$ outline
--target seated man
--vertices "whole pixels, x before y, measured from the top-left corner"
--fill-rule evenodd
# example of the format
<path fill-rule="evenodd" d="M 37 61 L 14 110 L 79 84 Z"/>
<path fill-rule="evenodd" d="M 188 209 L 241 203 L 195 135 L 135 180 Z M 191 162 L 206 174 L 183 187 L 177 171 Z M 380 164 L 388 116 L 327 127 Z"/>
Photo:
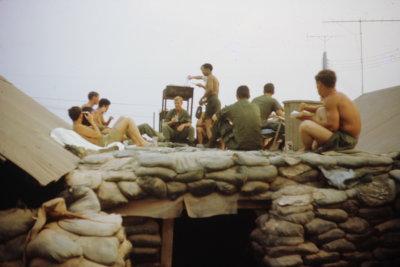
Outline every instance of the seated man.
<path fill-rule="evenodd" d="M 265 128 L 271 129 L 276 131 L 279 125 L 279 121 L 269 119 L 273 112 L 282 120 L 284 120 L 284 113 L 282 108 L 280 104 L 276 99 L 272 97 L 275 91 L 273 83 L 267 83 L 264 87 L 264 94 L 258 97 L 254 98 L 252 102 L 258 106 L 260 110 L 261 121 L 261 125 L 262 129 L 267 129 Z M 280 131 L 284 132 L 284 127 L 281 127 Z"/>
<path fill-rule="evenodd" d="M 98 107 L 94 114 L 94 119 L 100 130 L 103 134 L 106 133 L 108 133 L 110 130 L 109 125 L 114 118 L 111 115 L 107 121 L 105 121 L 104 116 L 104 115 L 108 110 L 111 103 L 108 99 L 104 98 L 103 98 L 99 100 Z"/>
<path fill-rule="evenodd" d="M 106 146 L 111 143 L 121 141 L 123 140 L 125 133 L 132 141 L 132 142 L 138 146 L 148 146 L 152 145 L 152 144 L 143 139 L 139 132 L 139 131 L 134 122 L 131 118 L 120 117 L 108 134 L 102 135 L 97 125 L 94 120 L 93 116 L 89 112 L 84 114 L 80 107 L 75 106 L 68 109 L 69 116 L 73 122 L 73 130 L 90 142 L 96 145 L 101 146 Z M 84 116 L 92 126 L 87 126 L 82 123 Z"/>
<path fill-rule="evenodd" d="M 194 129 L 191 125 L 191 119 L 187 111 L 182 109 L 182 105 L 183 101 L 182 97 L 178 96 L 174 98 L 175 109 L 170 110 L 166 115 L 162 128 L 163 136 L 164 134 L 165 141 L 185 142 L 189 142 L 190 144 L 194 143 Z"/>
<path fill-rule="evenodd" d="M 219 138 L 221 138 L 228 149 L 235 150 L 257 150 L 262 148 L 261 124 L 260 111 L 257 105 L 249 102 L 250 95 L 248 86 L 241 86 L 237 89 L 236 96 L 238 101 L 236 103 L 226 107 L 221 110 L 214 115 L 213 118 L 215 122 L 213 126 L 213 136 L 210 142 L 211 147 L 215 145 L 215 141 Z"/>
<path fill-rule="evenodd" d="M 92 91 L 93 92 L 89 92 L 88 97 L 88 101 L 89 99 L 88 103 L 84 104 L 82 107 L 82 108 L 87 107 L 89 107 L 93 108 L 94 106 L 99 104 L 99 100 L 100 98 L 99 93 Z"/>
<path fill-rule="evenodd" d="M 337 91 L 335 87 L 336 81 L 336 73 L 330 70 L 321 70 L 315 77 L 317 90 L 319 94 L 322 98 L 323 106 L 310 106 L 303 103 L 300 106 L 300 111 L 305 111 L 317 114 L 313 117 L 303 112 L 297 118 L 304 121 L 300 125 L 300 133 L 304 148 L 302 151 L 307 151 L 312 149 L 313 141 L 318 147 L 318 151 L 321 152 L 331 150 L 342 150 L 354 148 L 361 130 L 361 121 L 359 111 L 355 104 L 344 94 Z"/>

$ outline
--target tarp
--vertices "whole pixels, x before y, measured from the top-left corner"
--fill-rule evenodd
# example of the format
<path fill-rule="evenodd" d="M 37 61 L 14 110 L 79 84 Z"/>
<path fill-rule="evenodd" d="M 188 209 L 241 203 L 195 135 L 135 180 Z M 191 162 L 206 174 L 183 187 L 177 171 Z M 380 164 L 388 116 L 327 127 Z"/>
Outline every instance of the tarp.
<path fill-rule="evenodd" d="M 355 102 L 360 110 L 362 121 L 362 129 L 358 144 L 356 149 L 367 151 L 373 153 L 386 153 L 396 151 L 400 151 L 400 86 L 379 90 L 364 94 L 357 98 Z"/>
<path fill-rule="evenodd" d="M 24 170 L 37 180 L 42 185 L 46 185 L 51 182 L 57 180 L 67 173 L 76 168 L 79 158 L 68 151 L 50 137 L 51 130 L 57 127 L 71 128 L 68 124 L 41 105 L 15 87 L 4 78 L 0 76 L 0 154 Z"/>

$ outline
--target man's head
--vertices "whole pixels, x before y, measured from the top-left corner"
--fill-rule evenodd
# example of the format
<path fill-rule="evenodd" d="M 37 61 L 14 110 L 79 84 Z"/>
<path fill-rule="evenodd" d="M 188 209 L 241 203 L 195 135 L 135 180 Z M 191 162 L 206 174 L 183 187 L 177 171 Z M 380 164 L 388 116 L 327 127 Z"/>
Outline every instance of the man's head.
<path fill-rule="evenodd" d="M 207 76 L 211 74 L 213 69 L 213 66 L 211 64 L 207 63 L 206 63 L 201 66 L 201 70 L 203 74 L 203 75 Z"/>
<path fill-rule="evenodd" d="M 80 119 L 82 115 L 82 110 L 81 108 L 77 106 L 75 106 L 71 107 L 68 111 L 68 114 L 72 121 L 74 121 L 74 122 Z"/>
<path fill-rule="evenodd" d="M 318 91 L 319 95 L 323 97 L 325 94 L 327 90 L 334 89 L 336 84 L 336 80 L 337 80 L 335 72 L 331 70 L 327 69 L 321 71 L 315 76 L 316 84 Z"/>
<path fill-rule="evenodd" d="M 98 109 L 103 112 L 103 113 L 108 111 L 108 109 L 111 104 L 111 103 L 108 99 L 104 98 L 100 99 L 98 106 Z"/>
<path fill-rule="evenodd" d="M 236 93 L 236 96 L 238 100 L 243 99 L 248 99 L 250 98 L 250 94 L 249 89 L 247 86 L 243 85 L 241 86 L 239 86 Z"/>
<path fill-rule="evenodd" d="M 180 96 L 176 96 L 174 99 L 175 110 L 176 108 L 178 111 L 182 110 L 183 98 Z"/>
<path fill-rule="evenodd" d="M 274 93 L 274 84 L 270 83 L 268 83 L 264 85 L 264 94 L 269 94 L 273 95 Z"/>
<path fill-rule="evenodd" d="M 91 102 L 95 104 L 98 104 L 99 102 L 99 93 L 95 92 L 96 91 L 92 91 L 90 92 L 89 92 L 88 96 L 88 100 Z"/>

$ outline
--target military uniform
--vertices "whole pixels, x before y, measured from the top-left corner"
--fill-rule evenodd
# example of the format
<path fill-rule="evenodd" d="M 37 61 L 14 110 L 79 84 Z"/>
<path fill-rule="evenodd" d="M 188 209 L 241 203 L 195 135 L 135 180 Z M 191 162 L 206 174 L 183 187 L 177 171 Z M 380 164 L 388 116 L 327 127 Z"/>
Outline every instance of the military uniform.
<path fill-rule="evenodd" d="M 158 139 L 158 141 L 163 142 L 164 140 L 164 136 L 160 133 L 154 130 L 149 124 L 145 123 L 146 124 L 141 124 L 137 126 L 141 135 L 147 134 L 150 137 L 157 137 Z"/>
<path fill-rule="evenodd" d="M 260 111 L 257 105 L 249 102 L 247 99 L 240 99 L 236 103 L 226 107 L 216 113 L 218 119 L 213 126 L 213 139 L 223 138 L 225 144 L 228 149 L 237 150 L 257 150 L 262 148 L 261 124 L 260 115 Z"/>
<path fill-rule="evenodd" d="M 266 95 L 262 95 L 253 99 L 252 103 L 256 104 L 259 108 L 260 109 L 261 127 L 263 129 L 267 128 L 275 130 L 277 130 L 278 126 L 279 126 L 279 122 L 273 121 L 268 120 L 269 115 L 273 112 L 275 112 L 278 110 L 283 110 L 282 107 L 278 101 L 274 98 L 270 96 Z M 281 131 L 285 130 L 281 127 Z"/>
<path fill-rule="evenodd" d="M 187 127 L 182 131 L 181 132 L 177 131 L 177 127 L 182 124 L 186 123 L 191 122 L 191 118 L 186 110 L 182 110 L 181 114 L 178 117 L 178 122 L 170 125 L 163 125 L 162 130 L 163 136 L 164 134 L 165 141 L 181 142 L 185 142 L 189 141 L 191 143 L 195 142 L 194 141 L 194 130 L 193 126 Z M 167 114 L 165 118 L 164 122 L 168 122 L 172 120 L 172 118 L 176 116 L 176 109 L 171 109 Z"/>

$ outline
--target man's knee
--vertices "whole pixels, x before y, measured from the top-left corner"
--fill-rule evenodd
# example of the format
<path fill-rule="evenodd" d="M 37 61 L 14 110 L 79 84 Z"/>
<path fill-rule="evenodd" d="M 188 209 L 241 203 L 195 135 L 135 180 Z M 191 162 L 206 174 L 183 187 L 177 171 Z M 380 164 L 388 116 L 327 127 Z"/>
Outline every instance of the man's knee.
<path fill-rule="evenodd" d="M 314 122 L 313 122 L 309 120 L 306 120 L 302 122 L 301 123 L 299 127 L 300 132 L 309 132 Z"/>

